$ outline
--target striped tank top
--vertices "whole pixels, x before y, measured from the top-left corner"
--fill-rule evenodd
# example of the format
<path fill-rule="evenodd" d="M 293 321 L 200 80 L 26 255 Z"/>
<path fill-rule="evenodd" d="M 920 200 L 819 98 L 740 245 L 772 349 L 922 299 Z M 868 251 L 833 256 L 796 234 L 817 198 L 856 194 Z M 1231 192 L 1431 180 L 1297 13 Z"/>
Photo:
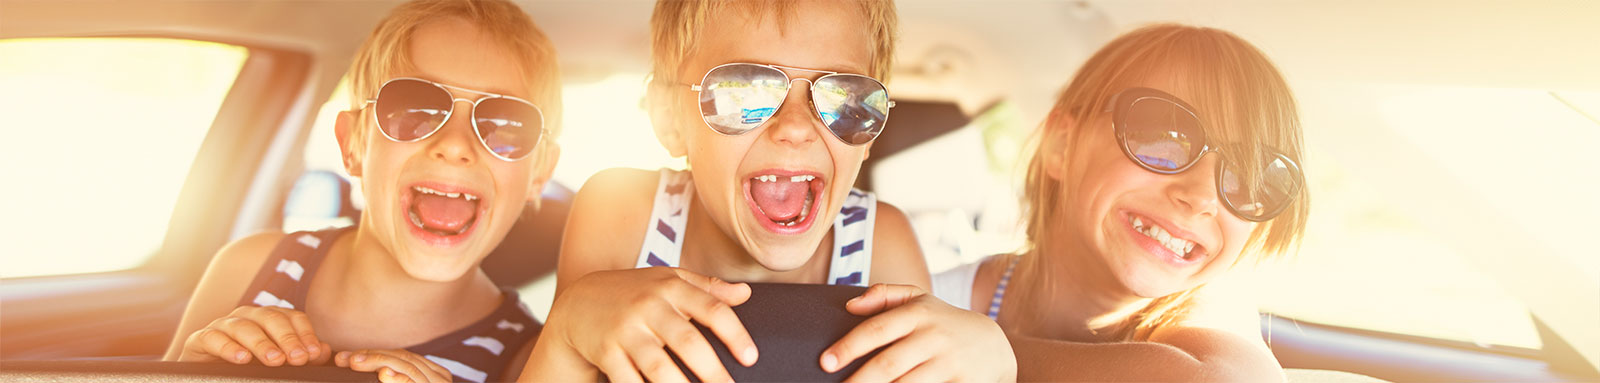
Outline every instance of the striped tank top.
<path fill-rule="evenodd" d="M 678 267 L 682 246 L 682 236 L 685 231 L 693 190 L 692 176 L 690 172 L 662 169 L 644 242 L 636 263 L 637 268 L 661 266 Z M 872 251 L 872 234 L 874 229 L 876 198 L 873 193 L 852 189 L 844 202 L 832 228 L 834 241 L 827 282 L 831 285 L 849 285 L 866 287 L 869 280 Z"/>
<path fill-rule="evenodd" d="M 483 382 L 508 380 L 515 377 L 501 376 L 516 356 L 517 350 L 538 334 L 542 326 L 521 302 L 515 290 L 503 289 L 502 303 L 490 314 L 467 326 L 423 343 L 404 348 L 438 364 L 451 372 L 455 381 Z M 310 282 L 336 239 L 352 227 L 310 232 L 299 232 L 288 234 L 278 243 L 242 298 L 239 305 L 272 306 L 304 311 Z"/>

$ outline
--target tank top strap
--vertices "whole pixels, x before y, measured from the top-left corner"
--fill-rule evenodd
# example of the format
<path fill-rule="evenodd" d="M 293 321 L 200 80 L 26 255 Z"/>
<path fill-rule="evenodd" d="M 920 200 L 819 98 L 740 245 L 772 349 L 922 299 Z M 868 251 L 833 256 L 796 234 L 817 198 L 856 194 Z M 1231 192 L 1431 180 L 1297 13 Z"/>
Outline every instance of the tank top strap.
<path fill-rule="evenodd" d="M 285 235 L 277 244 L 252 281 L 238 305 L 243 306 L 251 305 L 263 307 L 272 306 L 295 310 L 304 310 L 310 282 L 334 242 L 347 230 L 355 226 L 341 228 L 296 232 Z"/>
<path fill-rule="evenodd" d="M 841 285 L 866 286 L 870 279 L 873 237 L 876 214 L 876 198 L 874 193 L 852 189 L 847 196 L 833 225 L 833 250 L 829 269 L 828 284 Z"/>
<path fill-rule="evenodd" d="M 992 320 L 998 321 L 999 310 L 1002 304 L 1005 293 L 1015 268 L 1022 257 L 1013 255 L 1012 258 L 997 285 L 986 314 Z"/>
<path fill-rule="evenodd" d="M 660 178 L 654 200 L 651 215 L 645 228 L 645 238 L 637 259 L 636 268 L 642 268 L 659 266 L 670 267 L 678 267 L 682 248 L 682 241 L 687 225 L 688 212 L 693 194 L 693 185 L 691 173 L 662 168 L 660 172 Z"/>

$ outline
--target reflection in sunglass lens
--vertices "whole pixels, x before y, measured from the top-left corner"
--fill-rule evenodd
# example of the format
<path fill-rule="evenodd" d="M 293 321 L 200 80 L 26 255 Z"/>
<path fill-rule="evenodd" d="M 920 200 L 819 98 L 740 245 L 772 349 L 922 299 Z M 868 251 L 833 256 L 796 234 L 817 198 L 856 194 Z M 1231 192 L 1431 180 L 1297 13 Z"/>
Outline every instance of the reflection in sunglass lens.
<path fill-rule="evenodd" d="M 1296 169 L 1287 158 L 1275 154 L 1270 157 L 1260 173 L 1261 180 L 1248 179 L 1245 172 L 1241 171 L 1233 161 L 1225 161 L 1221 182 L 1222 195 L 1227 205 L 1243 218 L 1253 220 L 1263 220 L 1276 215 L 1291 201 L 1298 192 L 1301 185 Z"/>
<path fill-rule="evenodd" d="M 853 145 L 860 145 L 872 141 L 883 130 L 889 111 L 889 102 L 886 89 L 878 82 L 865 76 L 842 74 L 827 76 L 817 81 L 812 96 L 815 107 L 822 121 L 841 141 Z"/>
<path fill-rule="evenodd" d="M 1188 165 L 1197 157 L 1204 146 L 1205 135 L 1194 115 L 1175 103 L 1157 98 L 1143 98 L 1133 102 L 1126 112 L 1122 134 L 1128 149 L 1138 161 L 1149 167 L 1162 171 L 1175 171 Z"/>
<path fill-rule="evenodd" d="M 530 153 L 538 144 L 542 127 L 542 114 L 531 105 L 516 100 L 504 98 L 491 98 L 479 102 L 474 112 L 474 118 L 479 134 L 487 148 L 499 156 L 510 159 L 519 159 Z"/>
<path fill-rule="evenodd" d="M 736 135 L 755 129 L 772 116 L 782 104 L 789 86 L 783 73 L 777 69 L 754 65 L 728 65 L 715 68 L 706 75 L 701 85 L 699 104 L 704 119 L 711 128 L 723 134 Z"/>
<path fill-rule="evenodd" d="M 396 80 L 384 85 L 377 98 L 375 114 L 379 128 L 388 136 L 399 141 L 413 141 L 429 135 L 440 127 L 452 108 L 452 100 L 448 92 L 425 82 L 413 80 Z"/>

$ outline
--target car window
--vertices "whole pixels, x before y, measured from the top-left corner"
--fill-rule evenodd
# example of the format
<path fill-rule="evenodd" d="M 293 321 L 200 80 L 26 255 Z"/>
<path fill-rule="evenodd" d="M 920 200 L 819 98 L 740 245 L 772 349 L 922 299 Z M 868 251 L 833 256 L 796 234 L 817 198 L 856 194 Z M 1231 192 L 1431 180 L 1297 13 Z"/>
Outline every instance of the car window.
<path fill-rule="evenodd" d="M 141 264 L 160 248 L 179 193 L 196 155 L 248 53 L 247 48 L 203 41 L 155 38 L 30 38 L 0 41 L 0 98 L 0 114 L 7 116 L 7 144 L 1 155 L 7 164 L 7 187 L 0 191 L 7 217 L 27 217 L 27 221 L 7 221 L 6 240 L 0 248 L 0 278 L 86 273 L 128 269 Z"/>

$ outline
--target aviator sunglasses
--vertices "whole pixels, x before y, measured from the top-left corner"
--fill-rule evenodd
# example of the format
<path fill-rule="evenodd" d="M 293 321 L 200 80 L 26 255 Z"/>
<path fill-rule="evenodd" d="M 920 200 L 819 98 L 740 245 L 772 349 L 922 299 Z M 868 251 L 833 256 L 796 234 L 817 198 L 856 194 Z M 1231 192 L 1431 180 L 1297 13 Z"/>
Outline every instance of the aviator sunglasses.
<path fill-rule="evenodd" d="M 1179 98 L 1158 90 L 1146 88 L 1131 88 L 1114 95 L 1106 111 L 1113 113 L 1115 135 L 1125 155 L 1145 169 L 1160 174 L 1171 175 L 1186 171 L 1207 153 L 1214 152 L 1225 156 L 1218 162 L 1217 185 L 1219 197 L 1233 214 L 1247 221 L 1260 222 L 1274 218 L 1293 202 L 1304 184 L 1303 175 L 1297 161 L 1278 151 L 1267 147 L 1256 149 L 1261 155 L 1261 168 L 1253 172 L 1246 171 L 1238 160 L 1229 156 L 1251 155 L 1250 149 L 1240 145 L 1223 145 L 1227 150 L 1208 145 L 1206 129 L 1188 104 Z"/>
<path fill-rule="evenodd" d="M 366 101 L 366 106 L 372 106 L 378 128 L 386 138 L 398 142 L 416 142 L 427 138 L 440 130 L 453 114 L 456 101 L 467 101 L 473 104 L 469 117 L 479 142 L 496 157 L 505 161 L 517 161 L 529 156 L 548 132 L 543 126 L 544 120 L 542 111 L 531 102 L 515 97 L 463 88 L 416 78 L 402 77 L 389 80 L 382 85 L 377 96 Z M 475 100 L 454 97 L 452 90 L 481 96 Z"/>
<path fill-rule="evenodd" d="M 773 116 L 782 105 L 794 81 L 807 81 L 810 86 L 811 106 L 828 130 L 842 142 L 852 145 L 863 145 L 875 139 L 883 131 L 890 109 L 894 106 L 884 85 L 876 79 L 861 75 L 772 65 L 743 63 L 730 63 L 717 66 L 707 72 L 700 83 L 689 85 L 690 89 L 699 93 L 699 107 L 704 121 L 712 130 L 725 135 L 740 135 L 754 130 Z M 824 74 L 816 79 L 790 78 L 783 70 Z"/>

